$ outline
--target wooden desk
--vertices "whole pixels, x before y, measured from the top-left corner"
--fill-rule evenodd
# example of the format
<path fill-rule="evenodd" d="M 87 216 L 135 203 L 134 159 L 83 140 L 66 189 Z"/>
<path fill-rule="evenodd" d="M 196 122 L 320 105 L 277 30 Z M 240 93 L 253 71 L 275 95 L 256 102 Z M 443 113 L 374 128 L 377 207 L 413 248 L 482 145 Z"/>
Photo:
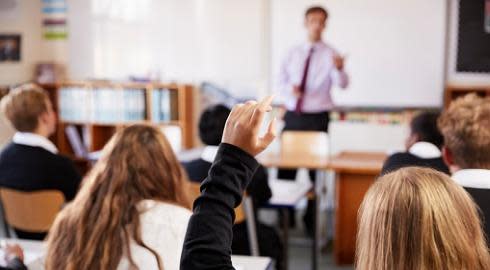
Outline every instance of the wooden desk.
<path fill-rule="evenodd" d="M 44 270 L 44 259 L 46 251 L 46 247 L 45 242 L 41 241 L 32 240 L 12 239 L 4 239 L 6 238 L 0 240 L 9 243 L 16 243 L 20 245 L 24 251 L 25 259 L 24 257 L 24 262 L 30 270 Z M 263 257 L 241 256 L 232 255 L 231 258 L 234 267 L 238 270 L 268 270 L 272 268 L 272 263 L 271 259 L 267 257 Z"/>
<path fill-rule="evenodd" d="M 353 152 L 343 152 L 332 158 L 329 165 L 330 169 L 336 172 L 336 205 L 335 220 L 334 253 L 335 260 L 337 264 L 351 264 L 354 262 L 356 245 L 357 223 L 357 213 L 365 194 L 380 173 L 384 162 L 387 156 L 385 153 Z"/>

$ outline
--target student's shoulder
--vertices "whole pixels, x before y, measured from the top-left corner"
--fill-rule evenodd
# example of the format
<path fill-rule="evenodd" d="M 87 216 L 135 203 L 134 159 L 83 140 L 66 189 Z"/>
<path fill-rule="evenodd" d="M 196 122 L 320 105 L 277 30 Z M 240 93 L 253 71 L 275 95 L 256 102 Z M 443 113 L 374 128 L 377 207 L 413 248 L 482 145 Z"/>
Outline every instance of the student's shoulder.
<path fill-rule="evenodd" d="M 178 223 L 181 221 L 188 221 L 188 220 L 192 214 L 190 210 L 178 205 L 170 203 L 153 200 L 144 200 L 138 204 L 138 208 L 141 213 L 142 217 L 146 220 L 151 223 L 163 223 L 174 222 Z"/>

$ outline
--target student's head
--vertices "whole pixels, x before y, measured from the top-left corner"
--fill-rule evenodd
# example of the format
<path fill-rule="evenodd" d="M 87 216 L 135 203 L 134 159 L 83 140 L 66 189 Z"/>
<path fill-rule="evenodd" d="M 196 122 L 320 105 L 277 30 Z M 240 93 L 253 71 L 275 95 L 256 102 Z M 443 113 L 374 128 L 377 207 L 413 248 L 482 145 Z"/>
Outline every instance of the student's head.
<path fill-rule="evenodd" d="M 93 169 L 85 179 L 82 187 L 73 202 L 63 209 L 57 218 L 49 234 L 48 244 L 47 269 L 115 269 L 124 253 L 132 265 L 134 261 L 129 251 L 129 245 L 132 241 L 154 254 L 160 266 L 163 265 L 156 253 L 143 242 L 141 237 L 139 217 L 141 213 L 140 202 L 147 199 L 175 204 L 190 209 L 190 203 L 187 193 L 187 179 L 168 142 L 164 136 L 157 128 L 147 125 L 134 125 L 117 132 L 104 149 L 102 156 Z"/>
<path fill-rule="evenodd" d="M 467 193 L 446 175 L 431 169 L 408 167 L 383 176 L 370 188 L 363 201 L 359 213 L 359 221 L 356 258 L 357 269 L 363 270 L 418 269 L 424 270 L 435 269 L 473 269 L 477 270 L 490 269 L 490 259 L 476 206 Z"/>
<path fill-rule="evenodd" d="M 206 109 L 202 114 L 199 121 L 199 135 L 201 140 L 204 144 L 209 145 L 216 146 L 220 144 L 222 137 L 226 121 L 230 113 L 230 109 L 224 105 L 221 104 L 212 106 Z"/>
<path fill-rule="evenodd" d="M 423 112 L 418 114 L 411 120 L 410 127 L 410 134 L 406 141 L 406 148 L 408 149 L 414 144 L 418 142 L 428 142 L 433 144 L 442 149 L 443 139 L 442 135 L 439 130 L 437 124 L 439 113 L 435 112 Z"/>
<path fill-rule="evenodd" d="M 448 109 L 443 112 L 439 120 L 439 128 L 444 137 L 443 157 L 449 167 L 453 173 L 458 170 L 471 168 L 476 169 L 490 169 L 490 97 L 482 98 L 472 94 L 453 101 Z"/>
<path fill-rule="evenodd" d="M 15 129 L 20 132 L 25 132 L 36 133 L 43 136 L 48 137 L 54 133 L 56 128 L 56 115 L 54 111 L 48 95 L 46 91 L 33 84 L 27 84 L 11 90 L 9 94 L 2 98 L 1 103 L 1 110 Z"/>
<path fill-rule="evenodd" d="M 308 33 L 308 37 L 311 42 L 315 42 L 321 40 L 323 32 L 326 26 L 326 22 L 328 18 L 328 12 L 323 7 L 317 6 L 312 6 L 306 10 L 305 15 L 305 19 L 304 23 Z"/>

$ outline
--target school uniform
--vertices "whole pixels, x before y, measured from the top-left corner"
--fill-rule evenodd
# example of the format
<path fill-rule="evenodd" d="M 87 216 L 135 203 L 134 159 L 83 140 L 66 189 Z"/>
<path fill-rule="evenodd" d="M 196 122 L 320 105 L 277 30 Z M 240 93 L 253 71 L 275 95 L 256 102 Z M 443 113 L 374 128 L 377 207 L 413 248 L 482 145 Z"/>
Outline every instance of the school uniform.
<path fill-rule="evenodd" d="M 404 167 L 414 166 L 421 167 L 426 167 L 434 169 L 447 174 L 450 175 L 449 169 L 443 160 L 441 150 L 435 145 L 431 143 L 427 142 L 417 142 L 409 148 L 407 152 L 396 153 L 390 156 L 385 162 L 382 169 L 382 175 L 392 172 Z"/>
<path fill-rule="evenodd" d="M 75 197 L 81 178 L 74 165 L 69 159 L 58 154 L 58 150 L 54 144 L 45 137 L 31 133 L 23 133 L 17 132 L 10 143 L 4 148 L 0 154 L 0 187 L 23 191 L 54 190 L 58 190 L 62 192 L 67 201 L 71 200 Z M 35 239 L 42 240 L 46 233 L 38 234 L 33 234 L 17 230 L 17 234 L 20 238 Z"/>
<path fill-rule="evenodd" d="M 484 230 L 487 236 L 487 244 L 490 244 L 490 176 L 490 170 L 484 169 L 464 169 L 458 171 L 452 175 L 452 179 L 457 183 L 463 187 L 471 196 L 475 202 L 479 207 L 481 211 L 481 216 Z"/>
<path fill-rule="evenodd" d="M 174 204 L 151 200 L 144 200 L 138 204 L 138 210 L 140 213 L 140 231 L 142 241 L 158 255 L 162 264 L 164 270 L 179 270 L 180 264 L 181 253 L 189 219 L 192 213 L 190 210 Z M 130 248 L 132 257 L 136 265 L 140 269 L 158 269 L 157 261 L 154 254 L 147 249 L 139 245 L 131 240 Z M 117 269 L 122 270 L 130 269 L 129 258 L 124 254 Z"/>
<path fill-rule="evenodd" d="M 256 225 L 259 248 L 260 255 L 273 258 L 278 262 L 277 269 L 282 269 L 282 243 L 275 229 L 269 226 L 256 221 Z M 218 150 L 218 146 L 206 146 L 203 150 L 200 158 L 192 161 L 183 163 L 183 167 L 185 168 L 191 181 L 202 183 L 206 178 L 214 160 L 217 156 Z M 251 181 L 246 189 L 253 202 L 255 210 L 262 205 L 268 202 L 272 195 L 268 182 L 268 175 L 266 170 L 263 166 L 259 166 L 253 176 Z M 233 225 L 233 235 L 232 248 L 233 254 L 250 255 L 250 250 L 248 238 L 246 222 Z"/>
<path fill-rule="evenodd" d="M 234 210 L 241 202 L 243 193 L 246 187 L 251 181 L 256 171 L 259 167 L 259 163 L 250 155 L 241 149 L 233 145 L 222 143 L 219 148 L 216 158 L 209 171 L 208 176 L 202 183 L 202 193 L 194 203 L 194 210 L 189 222 L 182 252 L 181 263 L 181 270 L 222 269 L 230 270 L 234 269 L 231 261 L 233 233 L 232 229 L 235 216 Z"/>

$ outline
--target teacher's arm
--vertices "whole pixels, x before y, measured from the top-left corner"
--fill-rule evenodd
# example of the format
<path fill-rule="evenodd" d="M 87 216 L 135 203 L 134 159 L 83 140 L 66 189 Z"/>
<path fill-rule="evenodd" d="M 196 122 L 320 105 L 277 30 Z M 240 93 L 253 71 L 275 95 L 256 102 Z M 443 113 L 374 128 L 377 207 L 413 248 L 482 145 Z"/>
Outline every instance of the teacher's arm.
<path fill-rule="evenodd" d="M 349 79 L 348 75 L 345 71 L 344 64 L 345 66 L 345 56 L 340 56 L 339 54 L 335 53 L 334 52 L 333 59 L 334 68 L 332 71 L 332 79 L 336 85 L 338 85 L 340 88 L 345 89 L 349 84 Z"/>
<path fill-rule="evenodd" d="M 193 214 L 189 222 L 181 258 L 181 269 L 186 270 L 222 270 L 234 269 L 231 262 L 232 227 L 235 218 L 234 209 L 241 201 L 243 192 L 250 181 L 259 165 L 254 157 L 261 152 L 271 143 L 275 136 L 274 119 L 269 125 L 266 135 L 259 137 L 258 133 L 266 112 L 271 110 L 272 96 L 259 103 L 251 101 L 234 107 L 226 123 L 222 141 L 216 158 L 210 170 L 207 178 L 201 186 L 201 194 L 194 204 Z"/>

